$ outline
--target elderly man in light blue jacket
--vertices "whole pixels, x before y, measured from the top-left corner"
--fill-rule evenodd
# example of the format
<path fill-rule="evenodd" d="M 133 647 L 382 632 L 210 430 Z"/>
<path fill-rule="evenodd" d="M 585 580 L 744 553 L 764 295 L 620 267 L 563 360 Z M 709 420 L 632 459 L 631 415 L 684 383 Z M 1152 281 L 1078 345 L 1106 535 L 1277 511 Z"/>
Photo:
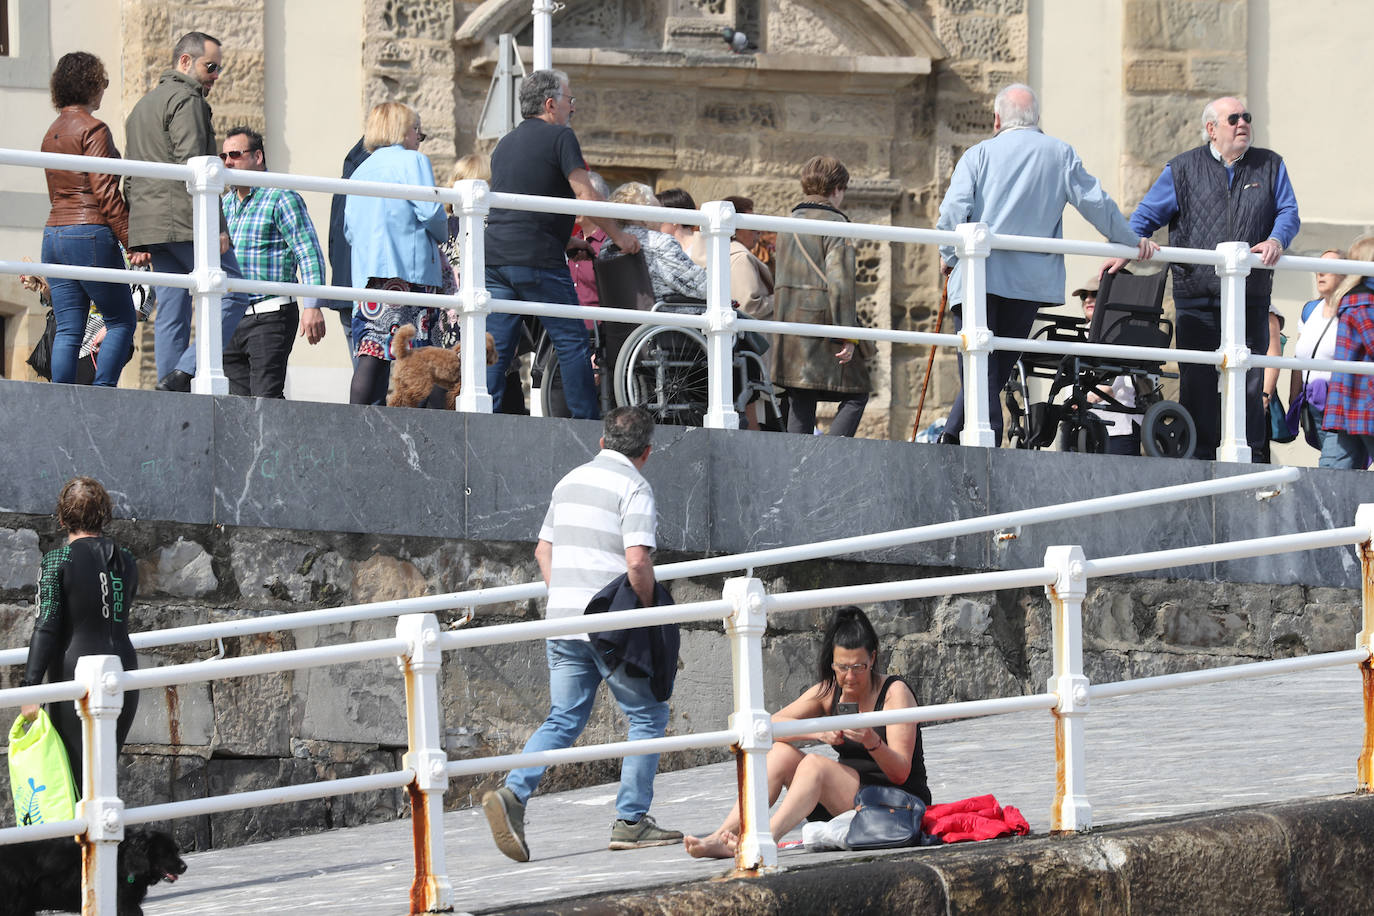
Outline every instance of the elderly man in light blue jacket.
<path fill-rule="evenodd" d="M 951 230 L 964 223 L 983 222 L 996 234 L 1061 238 L 1063 208 L 1070 203 L 1110 242 L 1135 246 L 1141 259 L 1149 258 L 1159 249 L 1151 240 L 1137 236 L 1098 180 L 1086 171 L 1073 147 L 1040 131 L 1038 102 L 1032 89 L 1022 84 L 1011 84 L 998 93 L 994 103 L 994 137 L 970 148 L 959 160 L 940 208 L 937 229 Z M 1039 308 L 1064 303 L 1065 269 L 1061 255 L 993 250 L 986 266 L 987 319 L 995 336 L 1027 338 Z M 1001 443 L 1003 422 L 998 396 L 1020 354 L 997 350 L 989 359 L 989 413 L 997 444 Z M 961 330 L 962 268 L 952 247 L 941 247 L 942 269 L 949 278 L 949 298 Z M 940 441 L 956 444 L 964 422 L 963 389 L 952 408 Z"/>

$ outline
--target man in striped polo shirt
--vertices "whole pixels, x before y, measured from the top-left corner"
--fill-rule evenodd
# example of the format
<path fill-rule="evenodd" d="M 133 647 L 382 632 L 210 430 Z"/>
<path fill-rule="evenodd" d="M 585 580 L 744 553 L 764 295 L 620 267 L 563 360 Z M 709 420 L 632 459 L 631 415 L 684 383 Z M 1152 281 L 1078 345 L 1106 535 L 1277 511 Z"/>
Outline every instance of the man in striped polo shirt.
<path fill-rule="evenodd" d="M 547 619 L 582 615 L 590 599 L 619 575 L 626 575 L 642 606 L 653 606 L 655 581 L 651 553 L 655 546 L 656 509 L 651 487 L 640 473 L 650 454 L 653 418 L 640 407 L 621 407 L 606 413 L 598 456 L 567 474 L 556 486 L 534 553 L 548 588 Z M 630 722 L 629 741 L 663 736 L 669 715 L 667 702 L 656 700 L 648 678 L 630 676 L 622 664 L 612 671 L 584 634 L 547 639 L 546 652 L 550 675 L 550 714 L 523 747 L 525 753 L 570 747 L 587 725 L 599 685 L 605 681 Z M 624 757 L 609 848 L 613 850 L 672 844 L 682 841 L 682 832 L 661 829 L 647 813 L 651 802 L 658 755 Z M 484 796 L 483 807 L 499 850 L 516 861 L 529 861 L 529 850 L 524 837 L 524 805 L 540 782 L 545 766 L 512 770 L 501 788 Z"/>

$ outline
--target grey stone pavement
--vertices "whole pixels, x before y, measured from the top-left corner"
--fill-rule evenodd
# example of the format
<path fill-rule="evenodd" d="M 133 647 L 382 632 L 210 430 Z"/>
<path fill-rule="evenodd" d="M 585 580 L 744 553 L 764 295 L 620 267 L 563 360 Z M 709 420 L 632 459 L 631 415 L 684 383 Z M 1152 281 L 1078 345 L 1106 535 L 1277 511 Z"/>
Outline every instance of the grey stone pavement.
<path fill-rule="evenodd" d="M 1363 728 L 1359 671 L 1352 666 L 1095 702 L 1087 726 L 1087 780 L 1096 828 L 1201 811 L 1354 792 Z M 730 862 L 693 860 L 678 846 L 619 852 L 606 850 L 616 786 L 605 785 L 533 798 L 526 813 L 532 862 L 511 863 L 494 848 L 479 807 L 446 813 L 444 822 L 448 869 L 458 912 L 500 912 L 503 908 L 601 892 L 718 878 L 731 870 Z M 255 913 L 406 914 L 412 868 L 410 823 L 403 821 L 189 855 L 189 870 L 178 884 L 153 887 L 144 907 L 149 916 Z M 936 803 L 987 793 L 1021 809 L 1037 834 L 1048 830 L 1055 776 L 1053 720 L 1046 711 L 927 726 L 924 730 L 926 760 Z M 727 763 L 659 775 L 653 812 L 659 823 L 696 834 L 713 830 L 734 798 L 735 765 Z M 808 853 L 800 849 L 780 852 L 782 868 L 844 860 L 851 853 Z"/>

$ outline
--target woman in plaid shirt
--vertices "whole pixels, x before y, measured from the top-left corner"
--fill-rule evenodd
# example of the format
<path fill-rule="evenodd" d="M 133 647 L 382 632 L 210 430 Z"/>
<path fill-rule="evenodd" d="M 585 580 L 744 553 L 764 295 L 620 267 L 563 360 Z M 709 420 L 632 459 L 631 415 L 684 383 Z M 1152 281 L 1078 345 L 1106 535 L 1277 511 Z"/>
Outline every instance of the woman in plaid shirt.
<path fill-rule="evenodd" d="M 1322 427 L 1337 434 L 1327 438 L 1323 445 L 1319 466 L 1333 468 L 1366 469 L 1374 458 L 1374 376 L 1348 373 L 1332 373 Z M 1337 290 L 1339 323 L 1335 360 L 1374 361 L 1374 277 L 1350 275 Z M 1374 261 L 1374 236 L 1365 236 L 1353 242 L 1348 256 L 1350 260 Z"/>

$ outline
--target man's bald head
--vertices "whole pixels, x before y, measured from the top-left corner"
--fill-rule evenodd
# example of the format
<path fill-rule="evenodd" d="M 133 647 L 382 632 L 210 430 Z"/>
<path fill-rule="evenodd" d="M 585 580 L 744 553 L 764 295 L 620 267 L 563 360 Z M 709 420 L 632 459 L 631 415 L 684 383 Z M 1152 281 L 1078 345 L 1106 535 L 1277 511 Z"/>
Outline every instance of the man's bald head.
<path fill-rule="evenodd" d="M 1039 110 L 1038 101 L 1034 91 L 1024 84 L 1014 83 L 1003 88 L 997 95 L 994 104 L 995 122 L 995 130 L 1001 130 L 1017 127 L 1038 127 L 1039 119 Z"/>

